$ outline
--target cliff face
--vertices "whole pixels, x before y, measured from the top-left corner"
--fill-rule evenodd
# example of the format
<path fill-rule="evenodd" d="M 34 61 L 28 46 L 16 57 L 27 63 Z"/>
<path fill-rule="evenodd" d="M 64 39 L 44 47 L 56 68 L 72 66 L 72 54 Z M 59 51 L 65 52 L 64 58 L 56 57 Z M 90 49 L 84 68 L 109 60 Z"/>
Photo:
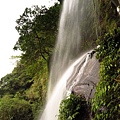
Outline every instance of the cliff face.
<path fill-rule="evenodd" d="M 91 58 L 85 67 L 82 74 L 82 77 L 80 76 L 79 71 L 82 67 L 82 66 L 85 62 L 85 60 L 83 60 L 81 64 L 78 64 L 72 77 L 68 80 L 67 85 L 67 90 L 69 90 L 72 83 L 74 85 L 74 81 L 78 80 L 77 84 L 75 84 L 72 88 L 72 92 L 76 95 L 81 95 L 81 94 L 85 97 L 85 101 L 90 99 L 92 100 L 91 104 L 88 104 L 92 106 L 88 106 L 88 110 L 86 106 L 86 109 L 90 115 L 89 119 L 98 120 L 119 120 L 120 116 L 120 64 L 120 16 L 118 12 L 117 11 L 117 6 L 119 6 L 120 1 L 118 0 L 98 0 L 99 7 L 98 8 L 98 21 L 99 29 L 100 33 L 96 44 L 101 46 L 96 50 L 96 56 L 98 60 L 96 60 L 95 55 Z M 69 104 L 68 109 L 63 106 L 61 107 L 65 110 L 71 111 L 71 107 L 70 109 L 71 103 L 67 99 L 64 104 L 65 106 L 68 102 Z M 74 97 L 72 102 L 76 102 L 75 101 Z M 83 113 L 81 111 L 81 114 L 79 112 L 79 116 Z M 85 117 L 81 119 L 82 120 L 86 119 L 85 118 Z M 84 100 L 80 98 L 82 102 Z M 75 115 L 74 111 L 72 114 Z M 93 88 L 96 87 L 96 90 Z"/>
<path fill-rule="evenodd" d="M 91 53 L 94 51 L 89 51 L 91 52 L 86 53 L 86 56 L 82 58 L 80 62 L 74 66 L 74 69 L 72 74 L 70 78 L 69 80 L 68 78 L 67 84 L 67 88 L 68 92 L 69 90 L 73 91 L 71 92 L 77 95 L 81 95 L 85 96 L 86 100 L 91 100 L 89 99 L 93 98 L 95 91 L 96 84 L 99 82 L 99 63 L 97 59 L 96 58 L 96 54 Z"/>
<path fill-rule="evenodd" d="M 100 10 L 100 22 L 101 34 L 98 39 L 96 43 L 100 45 L 100 48 L 97 49 L 97 58 L 99 59 L 100 63 L 100 69 L 99 71 L 100 81 L 97 86 L 95 95 L 92 101 L 92 107 L 93 119 L 96 120 L 102 120 L 100 119 L 109 120 L 119 120 L 120 116 L 120 105 L 119 107 L 120 101 L 120 86 L 119 82 L 120 68 L 120 44 L 120 17 L 118 12 L 117 11 L 117 6 L 119 6 L 119 1 L 115 0 L 110 0 L 112 1 L 106 0 L 105 1 L 99 0 Z"/>

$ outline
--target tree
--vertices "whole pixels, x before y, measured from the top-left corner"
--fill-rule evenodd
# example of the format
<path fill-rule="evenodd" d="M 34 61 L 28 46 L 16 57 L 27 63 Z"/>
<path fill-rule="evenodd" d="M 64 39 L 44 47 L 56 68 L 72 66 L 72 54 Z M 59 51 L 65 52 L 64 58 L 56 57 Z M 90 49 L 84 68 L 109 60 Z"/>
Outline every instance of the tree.
<path fill-rule="evenodd" d="M 24 91 L 30 88 L 30 87 L 33 83 L 32 76 L 29 74 L 27 72 L 24 65 L 23 65 L 19 63 L 18 65 L 17 63 L 17 67 L 15 67 L 12 73 L 8 74 L 2 78 L 1 79 L 0 89 L 1 97 L 2 97 L 6 94 L 10 94 L 14 96 L 17 92 L 21 93 L 21 95 L 24 94 Z"/>
<path fill-rule="evenodd" d="M 17 30 L 20 36 L 14 47 L 15 50 L 20 49 L 22 52 L 23 50 L 23 57 L 25 57 L 28 62 L 29 59 L 29 61 L 33 60 L 32 61 L 37 59 L 41 56 L 42 57 L 46 60 L 51 54 L 54 47 L 54 45 L 57 33 L 57 29 L 59 14 L 60 6 L 57 2 L 56 4 L 48 9 L 44 6 L 40 8 L 37 6 L 33 6 L 33 8 L 26 8 L 24 12 L 16 22 L 17 22 L 16 30 Z"/>
<path fill-rule="evenodd" d="M 19 38 L 14 47 L 15 50 L 20 50 L 24 53 L 19 57 L 21 58 L 12 72 L 12 73 L 8 74 L 1 79 L 0 84 L 0 106 L 1 113 L 0 116 L 2 116 L 0 120 L 4 119 L 8 119 L 3 116 L 4 112 L 1 112 L 2 110 L 8 111 L 4 114 L 6 115 L 9 111 L 13 112 L 12 116 L 14 116 L 14 109 L 15 111 L 19 111 L 24 108 L 22 107 L 21 107 L 17 109 L 17 107 L 22 106 L 24 101 L 28 101 L 29 105 L 32 106 L 33 111 L 31 112 L 34 114 L 34 118 L 37 116 L 38 112 L 44 104 L 46 95 L 48 78 L 48 62 L 47 62 L 52 53 L 52 51 L 54 48 L 55 40 L 57 35 L 59 18 L 60 4 L 57 3 L 49 8 L 47 8 L 44 6 L 40 8 L 38 6 L 34 6 L 31 8 L 26 8 L 24 12 L 16 22 L 17 22 L 16 30 L 18 31 L 20 37 Z M 5 99 L 6 99 L 5 95 L 9 95 L 11 96 L 7 101 L 3 104 Z M 9 101 L 15 102 L 13 104 L 9 103 Z M 30 119 L 29 120 L 33 119 L 29 115 Z M 26 106 L 27 102 L 23 105 Z M 18 113 L 15 112 L 17 116 Z M 20 115 L 24 112 L 20 111 L 22 112 Z M 13 111 L 12 109 L 13 106 Z M 16 119 L 18 118 L 13 118 Z"/>
<path fill-rule="evenodd" d="M 33 120 L 32 106 L 29 104 L 30 103 L 24 100 L 21 100 L 17 98 L 11 98 L 11 97 L 7 95 L 5 96 L 1 99 L 0 100 L 0 120 Z"/>

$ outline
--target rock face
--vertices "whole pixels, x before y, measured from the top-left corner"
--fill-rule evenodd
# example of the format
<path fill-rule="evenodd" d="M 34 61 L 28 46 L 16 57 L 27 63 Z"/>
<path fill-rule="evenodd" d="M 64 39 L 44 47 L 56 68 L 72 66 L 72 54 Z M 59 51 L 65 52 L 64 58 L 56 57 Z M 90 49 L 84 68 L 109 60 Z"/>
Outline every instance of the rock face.
<path fill-rule="evenodd" d="M 75 70 L 73 71 L 75 71 L 70 79 L 68 79 L 67 84 L 67 90 L 70 91 L 75 94 L 80 95 L 80 94 L 85 96 L 86 100 L 88 100 L 94 97 L 95 89 L 96 85 L 99 81 L 99 62 L 96 58 L 95 56 L 96 54 L 95 55 L 93 50 L 92 52 L 88 53 L 88 55 L 84 58 L 83 59 L 81 63 L 79 63 L 75 66 Z"/>

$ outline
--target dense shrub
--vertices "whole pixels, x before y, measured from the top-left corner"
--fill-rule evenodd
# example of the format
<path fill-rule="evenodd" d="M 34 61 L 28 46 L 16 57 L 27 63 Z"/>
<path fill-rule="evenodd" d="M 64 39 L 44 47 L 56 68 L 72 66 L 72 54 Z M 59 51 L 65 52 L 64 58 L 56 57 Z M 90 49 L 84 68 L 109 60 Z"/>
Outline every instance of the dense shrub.
<path fill-rule="evenodd" d="M 58 120 L 88 120 L 89 118 L 88 119 L 89 115 L 89 111 L 87 103 L 84 97 L 82 96 L 77 96 L 72 94 L 69 96 L 70 97 L 65 99 L 61 102 L 60 106 Z"/>
<path fill-rule="evenodd" d="M 24 100 L 21 100 L 17 98 L 12 98 L 7 95 L 5 96 L 1 99 L 0 100 L 0 120 L 33 120 L 32 108 L 30 104 L 28 104 L 30 103 Z"/>
<path fill-rule="evenodd" d="M 92 102 L 93 103 L 92 108 L 94 115 L 94 120 L 119 120 L 120 116 L 120 85 L 119 81 L 120 69 L 120 28 L 118 28 L 106 34 L 98 40 L 98 44 L 101 46 L 97 49 L 97 57 L 100 61 L 100 82 L 97 87 L 97 91 L 95 95 L 95 97 Z"/>

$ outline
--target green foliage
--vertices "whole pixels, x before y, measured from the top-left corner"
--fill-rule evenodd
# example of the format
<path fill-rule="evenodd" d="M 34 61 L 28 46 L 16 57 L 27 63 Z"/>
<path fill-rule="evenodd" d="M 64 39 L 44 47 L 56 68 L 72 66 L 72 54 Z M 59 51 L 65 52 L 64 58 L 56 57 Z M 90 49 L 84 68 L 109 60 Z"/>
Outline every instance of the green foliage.
<path fill-rule="evenodd" d="M 33 104 L 33 108 L 34 116 L 37 117 L 37 116 L 40 112 L 40 110 L 43 105 L 44 104 L 45 104 L 46 93 L 47 91 L 48 75 L 48 67 L 45 60 L 41 59 L 39 59 L 36 64 L 35 66 L 37 67 L 30 66 L 33 67 L 30 69 L 35 69 L 36 67 L 37 71 L 35 70 L 33 70 L 37 72 L 36 73 L 33 77 L 33 81 L 34 79 L 33 83 L 30 88 L 25 91 L 25 97 L 28 101 L 29 100 L 30 103 Z M 29 73 L 32 73 L 32 71 L 29 71 Z"/>
<path fill-rule="evenodd" d="M 70 97 L 65 99 L 61 102 L 60 106 L 58 118 L 58 120 L 80 120 L 78 119 L 83 120 L 88 120 L 88 114 L 89 112 L 87 103 L 84 97 L 82 96 L 77 96 L 72 94 L 69 96 Z"/>
<path fill-rule="evenodd" d="M 109 31 L 114 28 L 119 27 L 120 23 L 119 14 L 118 16 L 117 10 L 115 5 L 113 5 L 112 0 L 104 0 L 105 1 L 101 0 L 98 0 L 99 4 L 99 14 L 98 12 L 99 16 L 98 15 L 99 19 L 98 19 L 101 31 L 100 31 L 103 36 L 105 32 Z M 114 1 L 116 0 L 113 0 Z"/>
<path fill-rule="evenodd" d="M 120 85 L 116 80 L 120 74 L 120 37 L 120 28 L 116 28 L 118 29 L 115 29 L 109 33 L 107 33 L 97 41 L 100 46 L 96 51 L 97 51 L 97 57 L 100 61 L 100 82 L 97 87 L 97 91 L 95 95 L 95 97 L 92 102 L 93 103 L 92 108 L 94 115 L 94 120 L 119 120 L 120 116 Z"/>
<path fill-rule="evenodd" d="M 26 64 L 22 64 L 21 61 L 17 64 L 17 67 L 15 67 L 12 73 L 7 75 L 1 79 L 0 90 L 0 95 L 1 98 L 5 96 L 7 94 L 13 96 L 11 97 L 16 97 L 25 100 L 27 100 L 32 106 L 34 117 L 35 119 L 37 116 L 38 113 L 39 115 L 39 111 L 45 102 L 47 88 L 48 74 L 48 67 L 45 60 L 43 58 L 39 58 L 37 62 L 33 62 L 33 64 L 29 65 L 26 66 Z"/>
<path fill-rule="evenodd" d="M 3 116 L 4 113 L 3 108 L 7 109 L 7 107 L 6 106 L 10 107 L 8 110 L 12 112 L 12 108 L 9 102 L 13 102 L 14 109 L 18 109 L 16 108 L 18 107 L 14 105 L 18 103 L 21 107 L 22 106 L 22 102 L 26 106 L 27 103 L 32 107 L 32 117 L 28 115 L 29 119 L 30 120 L 37 119 L 37 117 L 41 108 L 45 102 L 46 94 L 47 90 L 48 76 L 49 61 L 53 50 L 58 30 L 59 14 L 61 6 L 61 5 L 57 3 L 55 4 L 49 8 L 44 7 L 43 5 L 40 9 L 38 6 L 34 6 L 31 8 L 26 8 L 24 12 L 20 17 L 20 18 L 16 20 L 17 25 L 16 28 L 20 36 L 14 47 L 14 50 L 18 50 L 18 49 L 22 51 L 22 56 L 21 54 L 20 59 L 17 64 L 13 71 L 9 74 L 3 77 L 0 81 L 0 98 L 1 102 L 0 105 L 1 111 L 0 115 Z M 25 118 L 14 118 L 16 117 L 24 113 L 21 111 L 22 113 L 18 115 L 16 112 L 16 116 L 10 113 L 8 113 L 15 117 L 10 119 L 22 120 Z M 8 101 L 5 100 L 6 99 L 5 95 L 9 95 L 13 98 L 8 98 Z M 1 118 L 0 120 L 9 120 L 9 118 Z M 6 102 L 4 105 L 4 99 Z M 24 112 L 26 115 L 27 109 L 25 113 L 25 110 Z M 23 110 L 25 109 L 21 108 L 19 108 Z M 13 57 L 11 58 L 15 58 L 17 57 Z M 6 113 L 5 116 L 7 117 Z M 26 103 L 27 100 L 28 102 Z M 28 119 L 27 117 L 26 120 Z"/>
<path fill-rule="evenodd" d="M 116 29 L 115 29 L 109 33 L 107 33 L 103 36 L 101 36 L 101 38 L 97 40 L 97 44 L 101 46 L 97 49 L 98 55 L 97 53 L 97 57 L 100 61 L 101 60 L 109 56 L 110 59 L 108 60 L 113 59 L 115 62 L 117 60 L 118 62 L 119 54 L 118 56 L 114 56 L 120 52 L 120 48 L 119 50 L 120 44 L 119 40 L 120 36 L 120 28 Z"/>
<path fill-rule="evenodd" d="M 47 60 L 47 58 L 51 55 L 54 45 L 57 33 L 57 28 L 59 17 L 60 6 L 57 2 L 56 4 L 48 9 L 44 6 L 40 8 L 37 6 L 32 7 L 34 8 L 26 8 L 24 12 L 16 22 L 17 24 L 16 29 L 18 32 L 20 36 L 14 47 L 15 50 L 20 49 L 22 52 L 23 50 L 23 56 L 27 61 L 28 62 L 34 61 L 40 57 L 40 56 Z"/>
<path fill-rule="evenodd" d="M 16 68 L 14 68 L 13 72 L 10 74 L 8 74 L 2 78 L 1 79 L 0 90 L 1 94 L 2 92 L 1 97 L 6 94 L 10 94 L 14 96 L 18 91 L 23 97 L 23 95 L 25 90 L 27 90 L 31 86 L 33 82 L 32 77 L 29 73 L 28 75 L 25 69 L 25 66 L 24 65 L 19 63 Z"/>
<path fill-rule="evenodd" d="M 24 100 L 21 100 L 17 98 L 12 98 L 9 96 L 5 96 L 1 99 L 0 100 L 0 120 L 33 120 L 32 106 L 29 104 L 30 103 Z"/>

